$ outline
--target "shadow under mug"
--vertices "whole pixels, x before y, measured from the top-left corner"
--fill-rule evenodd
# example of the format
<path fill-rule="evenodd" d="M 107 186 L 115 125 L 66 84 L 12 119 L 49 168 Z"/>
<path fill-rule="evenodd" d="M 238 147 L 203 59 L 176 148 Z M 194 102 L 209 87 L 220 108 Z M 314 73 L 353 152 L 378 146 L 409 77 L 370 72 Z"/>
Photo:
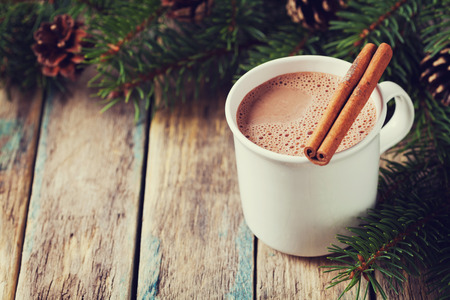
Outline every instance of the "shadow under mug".
<path fill-rule="evenodd" d="M 247 93 L 268 80 L 279 75 L 297 72 L 319 72 L 332 74 L 344 77 L 351 63 L 331 57 L 306 55 L 281 58 L 259 65 L 242 76 L 232 87 L 227 97 L 225 108 L 227 122 L 233 134 L 240 194 L 244 217 L 248 226 L 258 239 L 274 249 L 288 254 L 300 256 L 320 256 L 328 253 L 327 247 L 336 242 L 335 234 L 345 234 L 347 226 L 357 226 L 359 222 L 358 217 L 364 215 L 368 209 L 374 207 L 376 200 L 380 155 L 405 137 L 412 127 L 414 116 L 413 104 L 407 93 L 399 86 L 392 82 L 379 83 L 371 96 L 377 108 L 377 120 L 374 127 L 365 139 L 348 149 L 335 154 L 328 165 L 324 166 L 313 165 L 306 157 L 291 156 L 273 152 L 258 146 L 246 138 L 237 127 L 236 114 L 239 105 Z M 383 126 L 386 116 L 386 104 L 391 99 L 395 99 L 395 112 L 389 121 Z"/>

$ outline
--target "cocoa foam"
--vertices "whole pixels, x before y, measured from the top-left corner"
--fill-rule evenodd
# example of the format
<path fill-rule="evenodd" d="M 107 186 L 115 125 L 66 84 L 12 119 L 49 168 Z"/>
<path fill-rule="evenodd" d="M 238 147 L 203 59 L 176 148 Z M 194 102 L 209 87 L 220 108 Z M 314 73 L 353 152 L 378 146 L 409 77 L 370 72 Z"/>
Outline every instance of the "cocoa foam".
<path fill-rule="evenodd" d="M 250 141 L 268 150 L 283 154 L 298 156 L 304 156 L 303 152 L 306 142 L 316 127 L 322 115 L 341 79 L 339 76 L 316 72 L 302 72 L 281 75 L 270 80 L 257 87 L 247 94 L 239 106 L 237 113 L 237 123 L 240 130 Z M 340 145 L 337 151 L 342 151 L 356 144 L 366 137 L 375 124 L 376 120 L 376 109 L 373 101 L 369 100 L 363 109 Z"/>

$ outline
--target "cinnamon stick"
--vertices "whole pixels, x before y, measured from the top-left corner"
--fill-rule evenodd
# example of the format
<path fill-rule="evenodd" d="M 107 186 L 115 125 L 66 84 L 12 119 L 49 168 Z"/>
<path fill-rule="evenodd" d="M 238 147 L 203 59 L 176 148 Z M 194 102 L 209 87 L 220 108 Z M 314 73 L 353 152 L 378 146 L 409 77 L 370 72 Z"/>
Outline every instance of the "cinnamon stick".
<path fill-rule="evenodd" d="M 370 44 L 366 45 L 358 56 L 336 92 L 333 97 L 311 138 L 309 139 L 304 151 L 309 160 L 318 165 L 324 165 L 328 164 L 334 154 L 353 123 L 366 103 L 377 84 L 388 64 L 392 56 L 392 48 L 383 42 L 373 55 L 374 47 Z M 354 64 L 364 67 L 362 77 L 359 73 L 361 70 L 356 66 L 354 67 L 358 72 L 352 70 Z M 370 62 L 364 66 L 364 63 L 368 60 Z"/>
<path fill-rule="evenodd" d="M 338 86 L 316 128 L 308 140 L 308 144 L 304 149 L 305 155 L 310 158 L 314 158 L 319 147 L 338 115 L 350 95 L 360 80 L 370 62 L 371 59 L 376 50 L 376 46 L 371 43 L 367 43 L 363 48 L 352 64 L 342 81 Z"/>

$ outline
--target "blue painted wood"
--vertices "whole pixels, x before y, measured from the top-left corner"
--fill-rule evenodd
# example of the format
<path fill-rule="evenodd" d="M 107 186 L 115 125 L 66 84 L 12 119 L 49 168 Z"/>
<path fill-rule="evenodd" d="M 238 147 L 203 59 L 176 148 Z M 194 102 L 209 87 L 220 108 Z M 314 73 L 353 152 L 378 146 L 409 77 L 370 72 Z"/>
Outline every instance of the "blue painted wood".
<path fill-rule="evenodd" d="M 23 129 L 23 123 L 19 120 L 0 120 L 0 171 L 7 169 L 9 165 L 15 157 L 15 153 L 19 148 L 19 144 L 23 134 L 22 127 Z"/>
<path fill-rule="evenodd" d="M 45 100 L 45 104 L 43 110 L 43 116 L 42 118 L 39 142 L 39 146 L 37 150 L 34 173 L 35 173 L 33 185 L 33 193 L 37 199 L 41 199 L 41 190 L 44 177 L 40 175 L 44 172 L 47 159 L 47 153 L 48 125 L 53 105 L 54 92 L 50 91 Z M 35 238 L 38 227 L 36 226 L 28 226 L 27 233 L 27 239 L 25 239 L 22 255 L 22 260 L 28 261 L 33 251 Z M 28 224 L 34 224 L 38 219 L 41 205 L 40 201 L 30 201 L 29 205 L 27 221 Z"/>
<path fill-rule="evenodd" d="M 26 220 L 26 216 L 34 162 L 42 102 L 41 92 L 23 94 L 13 91 L 11 99 L 7 99 L 5 93 L 0 90 L 0 233 L 0 255 L 2 263 L 0 263 L 0 299 L 10 299 L 14 298 L 20 263 L 20 256 L 22 252 L 23 236 Z"/>
<path fill-rule="evenodd" d="M 162 256 L 159 239 L 150 235 L 146 235 L 146 238 L 142 241 L 141 246 L 141 254 L 140 259 L 142 263 L 140 265 L 140 274 L 146 274 L 140 278 L 139 283 L 139 288 L 138 293 L 139 299 L 156 299 L 158 292 L 160 273 L 161 262 Z"/>
<path fill-rule="evenodd" d="M 141 181 L 146 134 L 145 118 L 136 124 L 132 105 L 118 105 L 101 115 L 97 99 L 89 98 L 92 93 L 85 85 L 90 73 L 84 74 L 82 79 L 69 88 L 71 93 L 67 95 L 56 94 L 48 98 L 44 111 L 29 209 L 23 254 L 17 289 L 17 299 L 44 298 L 102 299 L 107 298 L 124 299 L 131 298 L 135 249 L 138 223 Z"/>
<path fill-rule="evenodd" d="M 143 214 L 139 273 L 138 280 L 138 299 L 253 299 L 254 249 L 254 239 L 244 222 L 238 190 L 232 137 L 224 119 L 224 95 L 203 95 L 199 100 L 158 111 L 152 120 L 150 129 L 149 148 Z"/>
<path fill-rule="evenodd" d="M 239 259 L 237 273 L 235 277 L 235 281 L 230 291 L 226 296 L 227 299 L 253 299 L 254 290 L 253 292 L 254 278 L 253 279 L 254 270 L 254 265 L 253 261 L 254 253 L 253 251 L 254 237 L 252 233 L 244 221 L 243 221 L 239 227 L 239 230 L 237 234 L 235 243 L 238 251 Z"/>

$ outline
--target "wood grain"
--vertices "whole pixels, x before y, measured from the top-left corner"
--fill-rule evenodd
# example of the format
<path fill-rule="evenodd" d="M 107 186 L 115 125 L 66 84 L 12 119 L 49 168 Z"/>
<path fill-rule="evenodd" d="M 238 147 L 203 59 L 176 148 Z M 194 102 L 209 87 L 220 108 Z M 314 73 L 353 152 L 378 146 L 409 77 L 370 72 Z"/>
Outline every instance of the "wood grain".
<path fill-rule="evenodd" d="M 156 297 L 163 299 L 215 299 L 220 298 L 253 299 L 253 236 L 244 222 L 239 198 L 232 137 L 225 120 L 224 111 L 225 94 L 207 96 L 203 95 L 199 101 L 180 103 L 172 109 L 166 109 L 157 112 L 151 124 L 141 243 L 138 291 L 138 299 L 152 299 Z"/>
<path fill-rule="evenodd" d="M 337 274 L 333 273 L 323 273 L 327 269 L 322 269 L 321 266 L 330 265 L 336 265 L 336 262 L 329 261 L 324 257 L 316 257 L 312 258 L 291 256 L 272 249 L 262 242 L 258 240 L 257 268 L 257 274 L 256 299 L 337 299 L 347 285 L 343 283 L 327 290 L 331 279 Z M 346 293 L 342 299 L 355 299 L 356 293 L 356 288 L 352 291 Z M 365 291 L 366 282 L 363 285 Z"/>
<path fill-rule="evenodd" d="M 69 88 L 71 96 L 55 95 L 46 99 L 34 177 L 17 291 L 17 299 L 125 299 L 130 297 L 132 281 L 139 203 L 139 198 L 145 140 L 145 120 L 135 125 L 132 105 L 118 105 L 101 116 L 97 99 L 89 98 L 93 91 L 86 88 L 87 79 L 92 75 L 86 71 L 83 78 Z"/>
<path fill-rule="evenodd" d="M 0 96 L 0 217 L 0 299 L 13 299 L 15 291 L 20 262 L 30 189 L 31 185 L 36 147 L 42 104 L 42 96 L 40 91 L 23 94 L 14 91 L 8 100 L 6 93 L 2 90 Z"/>

